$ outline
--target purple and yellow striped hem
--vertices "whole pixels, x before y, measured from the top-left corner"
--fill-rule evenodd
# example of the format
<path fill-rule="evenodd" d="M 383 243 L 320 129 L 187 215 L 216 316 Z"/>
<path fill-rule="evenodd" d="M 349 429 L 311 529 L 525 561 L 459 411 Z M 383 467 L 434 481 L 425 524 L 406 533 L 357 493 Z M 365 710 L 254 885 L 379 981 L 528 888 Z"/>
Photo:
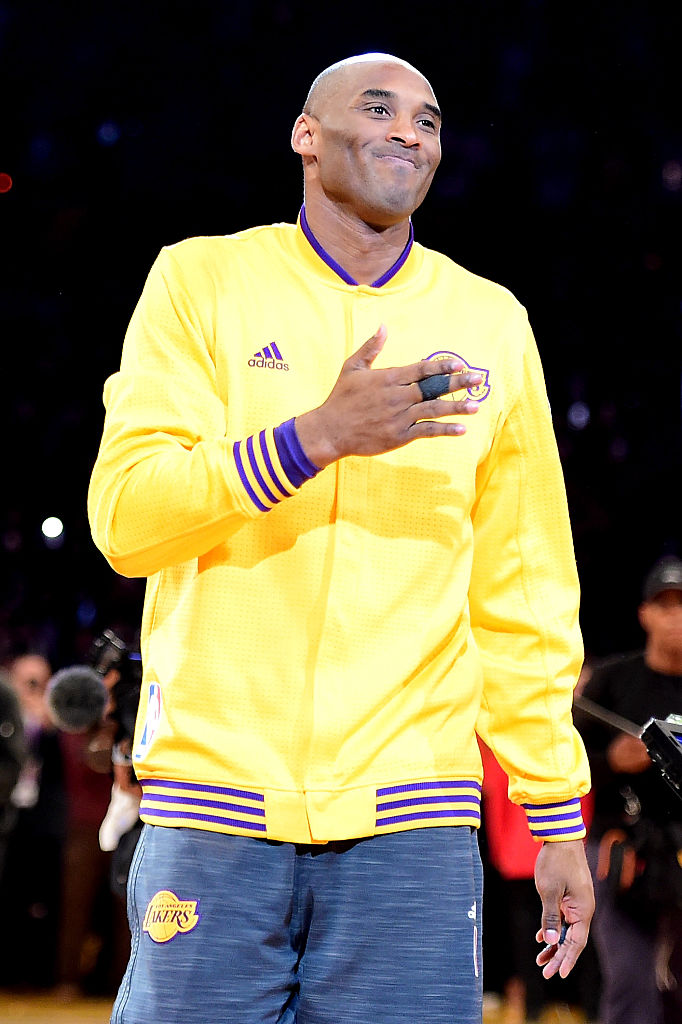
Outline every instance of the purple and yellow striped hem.
<path fill-rule="evenodd" d="M 376 789 L 376 831 L 393 831 L 437 825 L 464 825 L 478 828 L 480 824 L 481 785 L 473 780 L 436 780 L 402 784 Z"/>
<path fill-rule="evenodd" d="M 263 793 L 229 787 L 148 778 L 141 780 L 143 795 L 140 807 L 140 816 L 143 821 L 154 825 L 191 827 L 224 831 L 237 831 L 256 836 L 264 837 L 267 830 L 266 825 Z"/>
<path fill-rule="evenodd" d="M 570 800 L 539 804 L 532 804 L 526 803 L 522 805 L 526 814 L 530 831 L 534 838 L 553 841 L 580 839 L 585 837 L 586 831 L 582 816 L 581 803 L 579 797 Z"/>

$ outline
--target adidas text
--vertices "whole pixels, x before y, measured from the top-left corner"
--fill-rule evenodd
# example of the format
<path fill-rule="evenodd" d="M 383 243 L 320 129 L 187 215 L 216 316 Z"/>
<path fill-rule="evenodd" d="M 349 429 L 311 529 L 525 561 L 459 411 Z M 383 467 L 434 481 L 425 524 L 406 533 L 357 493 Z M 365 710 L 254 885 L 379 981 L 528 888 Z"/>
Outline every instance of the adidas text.
<path fill-rule="evenodd" d="M 281 361 L 272 359 L 266 359 L 262 357 L 257 358 L 253 357 L 248 360 L 248 365 L 250 366 L 288 371 L 289 369 L 289 365 Z"/>

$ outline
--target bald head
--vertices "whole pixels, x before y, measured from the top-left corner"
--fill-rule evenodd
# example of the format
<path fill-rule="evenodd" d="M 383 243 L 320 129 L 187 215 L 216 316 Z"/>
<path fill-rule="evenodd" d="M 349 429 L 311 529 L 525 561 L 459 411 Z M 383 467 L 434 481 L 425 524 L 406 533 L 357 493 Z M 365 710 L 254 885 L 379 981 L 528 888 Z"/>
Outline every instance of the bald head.
<path fill-rule="evenodd" d="M 292 147 L 303 159 L 306 210 L 312 211 L 313 218 L 323 208 L 332 218 L 343 211 L 374 227 L 382 228 L 402 224 L 406 231 L 408 219 L 424 198 L 440 159 L 440 112 L 430 85 L 422 74 L 406 62 L 389 54 L 373 53 L 348 58 L 327 68 L 313 82 L 303 111 L 297 119 L 292 134 Z"/>
<path fill-rule="evenodd" d="M 355 69 L 360 65 L 373 64 L 395 64 L 408 70 L 423 79 L 429 90 L 433 94 L 430 84 L 423 74 L 411 64 L 393 55 L 373 52 L 350 57 L 332 64 L 316 77 L 311 86 L 303 108 L 304 113 L 319 117 L 330 99 L 346 86 Z"/>

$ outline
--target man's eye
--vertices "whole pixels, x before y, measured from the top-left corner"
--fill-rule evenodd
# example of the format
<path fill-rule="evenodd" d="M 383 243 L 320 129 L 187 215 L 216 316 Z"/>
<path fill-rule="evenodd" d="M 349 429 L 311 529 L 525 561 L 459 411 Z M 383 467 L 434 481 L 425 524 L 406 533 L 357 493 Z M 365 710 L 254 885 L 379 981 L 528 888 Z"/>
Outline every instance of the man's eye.
<path fill-rule="evenodd" d="M 435 131 L 436 127 L 435 122 L 427 118 L 419 118 L 419 123 L 431 130 Z"/>
<path fill-rule="evenodd" d="M 377 113 L 388 113 L 386 106 L 382 104 L 378 104 L 372 106 L 369 108 L 370 112 Z"/>

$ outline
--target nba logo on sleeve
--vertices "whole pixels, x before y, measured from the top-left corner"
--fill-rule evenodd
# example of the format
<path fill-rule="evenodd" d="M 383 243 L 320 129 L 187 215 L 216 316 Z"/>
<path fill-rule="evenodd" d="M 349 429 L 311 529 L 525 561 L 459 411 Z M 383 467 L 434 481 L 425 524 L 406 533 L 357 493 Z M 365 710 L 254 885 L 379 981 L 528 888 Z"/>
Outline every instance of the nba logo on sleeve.
<path fill-rule="evenodd" d="M 142 735 L 133 753 L 133 760 L 138 761 L 142 759 L 148 751 L 152 744 L 156 734 L 160 720 L 162 705 L 161 686 L 155 682 L 149 685 L 148 700 Z"/>

